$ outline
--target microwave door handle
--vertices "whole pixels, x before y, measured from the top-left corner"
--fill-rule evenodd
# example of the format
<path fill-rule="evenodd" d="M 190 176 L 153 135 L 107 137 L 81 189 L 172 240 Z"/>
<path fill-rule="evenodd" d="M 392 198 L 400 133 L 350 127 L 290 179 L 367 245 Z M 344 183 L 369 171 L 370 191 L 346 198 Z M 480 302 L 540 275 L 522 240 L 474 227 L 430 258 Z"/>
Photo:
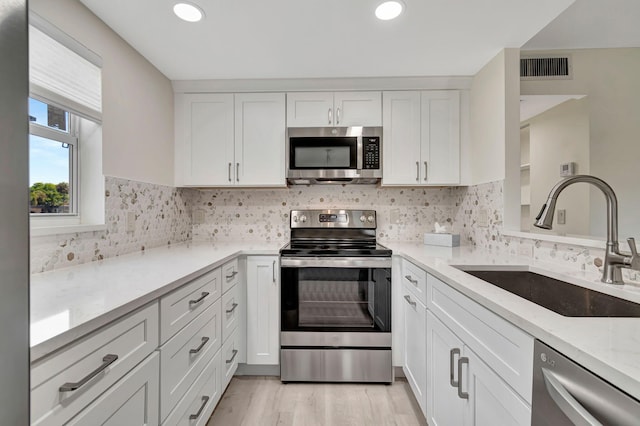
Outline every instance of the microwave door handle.
<path fill-rule="evenodd" d="M 550 396 L 563 413 L 573 422 L 577 425 L 582 426 L 602 426 L 602 424 L 585 409 L 567 390 L 557 378 L 554 373 L 542 367 L 543 376 L 546 388 Z"/>

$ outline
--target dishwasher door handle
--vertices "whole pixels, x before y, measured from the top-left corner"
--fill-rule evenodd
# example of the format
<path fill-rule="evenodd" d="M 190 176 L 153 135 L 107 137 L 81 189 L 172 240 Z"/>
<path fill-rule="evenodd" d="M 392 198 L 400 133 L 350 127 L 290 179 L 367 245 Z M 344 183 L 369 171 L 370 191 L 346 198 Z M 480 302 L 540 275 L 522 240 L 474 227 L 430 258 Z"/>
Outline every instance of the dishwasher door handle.
<path fill-rule="evenodd" d="M 542 367 L 542 371 L 546 388 L 550 396 L 563 413 L 574 423 L 579 426 L 602 426 L 602 424 L 594 417 L 568 392 L 554 373 Z"/>

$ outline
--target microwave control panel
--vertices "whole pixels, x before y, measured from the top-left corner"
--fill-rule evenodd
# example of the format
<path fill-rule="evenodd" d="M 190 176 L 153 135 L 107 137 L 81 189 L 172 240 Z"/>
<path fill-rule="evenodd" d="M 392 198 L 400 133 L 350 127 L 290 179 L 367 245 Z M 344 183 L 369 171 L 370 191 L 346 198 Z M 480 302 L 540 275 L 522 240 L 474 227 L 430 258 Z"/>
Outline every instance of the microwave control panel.
<path fill-rule="evenodd" d="M 363 139 L 363 169 L 380 169 L 380 137 L 366 137 L 366 135 Z"/>

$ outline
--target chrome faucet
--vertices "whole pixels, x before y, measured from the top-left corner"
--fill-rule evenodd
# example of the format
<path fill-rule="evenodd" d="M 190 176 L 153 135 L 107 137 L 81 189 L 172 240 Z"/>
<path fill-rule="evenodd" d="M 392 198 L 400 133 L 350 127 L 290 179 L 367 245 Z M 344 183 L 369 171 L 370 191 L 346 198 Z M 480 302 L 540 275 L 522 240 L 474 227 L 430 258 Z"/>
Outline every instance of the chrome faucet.
<path fill-rule="evenodd" d="M 534 226 L 544 229 L 552 229 L 553 217 L 558 196 L 566 187 L 574 183 L 583 182 L 594 185 L 604 193 L 607 205 L 607 239 L 603 271 L 602 282 L 612 284 L 624 284 L 621 268 L 629 268 L 640 271 L 640 258 L 637 252 L 634 238 L 627 239 L 631 251 L 630 255 L 619 251 L 618 232 L 618 211 L 617 198 L 612 188 L 604 181 L 596 177 L 588 175 L 577 175 L 560 181 L 550 191 L 547 202 L 543 206 L 536 219 Z"/>

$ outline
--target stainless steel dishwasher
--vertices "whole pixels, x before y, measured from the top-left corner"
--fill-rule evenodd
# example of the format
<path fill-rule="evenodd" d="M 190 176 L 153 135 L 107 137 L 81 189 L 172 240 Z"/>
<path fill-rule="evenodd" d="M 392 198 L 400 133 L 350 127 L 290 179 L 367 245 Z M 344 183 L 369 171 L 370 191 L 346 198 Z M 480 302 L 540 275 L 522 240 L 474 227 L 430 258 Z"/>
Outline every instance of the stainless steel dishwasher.
<path fill-rule="evenodd" d="M 595 425 L 637 426 L 640 422 L 640 401 L 633 398 L 540 341 L 536 340 L 534 346 L 533 396 L 532 405 L 532 426 Z"/>

